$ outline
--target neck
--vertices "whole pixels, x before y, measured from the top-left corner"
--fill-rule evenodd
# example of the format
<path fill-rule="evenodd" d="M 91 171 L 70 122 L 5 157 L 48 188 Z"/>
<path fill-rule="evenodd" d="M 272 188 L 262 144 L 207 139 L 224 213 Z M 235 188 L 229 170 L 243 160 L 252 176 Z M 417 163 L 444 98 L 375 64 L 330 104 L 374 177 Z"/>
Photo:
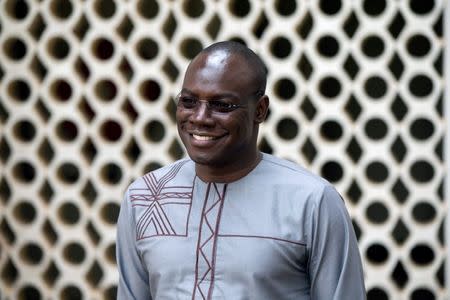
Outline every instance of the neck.
<path fill-rule="evenodd" d="M 245 166 L 244 167 L 240 166 L 226 165 L 227 166 L 218 167 L 207 165 L 197 164 L 195 165 L 196 173 L 199 178 L 205 182 L 229 183 L 240 179 L 244 177 L 254 169 L 258 165 L 262 158 L 262 153 L 257 152 L 254 159 Z"/>

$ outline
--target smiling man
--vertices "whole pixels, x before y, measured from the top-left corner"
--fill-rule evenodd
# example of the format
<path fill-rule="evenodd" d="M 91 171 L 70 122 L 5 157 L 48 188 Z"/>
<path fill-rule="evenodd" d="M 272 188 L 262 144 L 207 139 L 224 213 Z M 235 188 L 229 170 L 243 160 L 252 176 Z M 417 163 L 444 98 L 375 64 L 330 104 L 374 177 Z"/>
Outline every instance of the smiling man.
<path fill-rule="evenodd" d="M 365 299 L 365 294 L 362 267 L 354 231 L 342 198 L 328 182 L 295 164 L 258 151 L 257 146 L 258 129 L 268 113 L 269 99 L 265 94 L 266 74 L 264 64 L 255 53 L 243 45 L 235 42 L 219 42 L 205 49 L 196 56 L 187 68 L 182 88 L 176 99 L 178 132 L 190 157 L 144 175 L 129 186 L 122 204 L 117 229 L 117 255 L 119 274 L 118 299 L 272 299 L 276 300 L 291 299 Z"/>

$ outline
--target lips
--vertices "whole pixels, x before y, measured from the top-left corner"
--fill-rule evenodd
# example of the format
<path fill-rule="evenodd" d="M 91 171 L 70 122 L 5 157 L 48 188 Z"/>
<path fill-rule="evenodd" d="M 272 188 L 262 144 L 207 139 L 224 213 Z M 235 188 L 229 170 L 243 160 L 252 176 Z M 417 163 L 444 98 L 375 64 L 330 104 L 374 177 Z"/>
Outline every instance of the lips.
<path fill-rule="evenodd" d="M 204 148 L 202 147 L 210 147 L 214 145 L 226 135 L 227 134 L 221 135 L 213 135 L 210 133 L 206 132 L 190 131 L 192 132 L 188 132 L 188 133 L 190 137 L 190 143 L 192 146 Z"/>
<path fill-rule="evenodd" d="M 208 141 L 213 140 L 218 138 L 216 137 L 204 135 L 202 135 L 192 134 L 192 136 L 195 140 L 204 141 Z"/>

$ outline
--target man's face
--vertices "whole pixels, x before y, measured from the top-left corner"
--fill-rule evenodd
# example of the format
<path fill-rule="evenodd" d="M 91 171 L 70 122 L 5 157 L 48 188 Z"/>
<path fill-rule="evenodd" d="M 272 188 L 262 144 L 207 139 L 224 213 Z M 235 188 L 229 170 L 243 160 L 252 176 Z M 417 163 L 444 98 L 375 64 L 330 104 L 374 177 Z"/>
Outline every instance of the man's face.
<path fill-rule="evenodd" d="M 208 54 L 202 54 L 193 61 L 186 72 L 181 95 L 194 99 L 208 101 L 222 101 L 243 106 L 228 112 L 218 112 L 211 109 L 202 101 L 194 109 L 185 109 L 182 105 L 178 105 L 176 114 L 178 131 L 190 157 L 198 164 L 214 167 L 221 167 L 231 164 L 245 167 L 248 163 L 253 163 L 257 154 L 256 147 L 256 140 L 258 132 L 258 123 L 255 119 L 255 111 L 257 99 L 256 92 L 256 86 L 245 61 L 239 56 L 230 54 L 224 51 L 216 51 Z"/>

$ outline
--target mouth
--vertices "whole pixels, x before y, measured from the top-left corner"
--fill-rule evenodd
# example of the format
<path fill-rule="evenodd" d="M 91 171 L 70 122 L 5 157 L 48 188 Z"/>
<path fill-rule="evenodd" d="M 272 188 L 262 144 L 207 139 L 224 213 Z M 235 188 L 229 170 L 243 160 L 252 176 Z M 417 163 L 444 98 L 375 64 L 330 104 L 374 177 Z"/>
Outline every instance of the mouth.
<path fill-rule="evenodd" d="M 205 135 L 191 134 L 191 135 L 195 140 L 202 141 L 209 141 L 214 140 L 219 138 L 217 137 Z"/>
<path fill-rule="evenodd" d="M 209 132 L 204 132 L 196 131 L 192 130 L 194 131 L 187 131 L 189 138 L 189 144 L 194 147 L 199 148 L 212 147 L 216 145 L 228 134 L 217 135 L 219 134 L 213 134 Z"/>

